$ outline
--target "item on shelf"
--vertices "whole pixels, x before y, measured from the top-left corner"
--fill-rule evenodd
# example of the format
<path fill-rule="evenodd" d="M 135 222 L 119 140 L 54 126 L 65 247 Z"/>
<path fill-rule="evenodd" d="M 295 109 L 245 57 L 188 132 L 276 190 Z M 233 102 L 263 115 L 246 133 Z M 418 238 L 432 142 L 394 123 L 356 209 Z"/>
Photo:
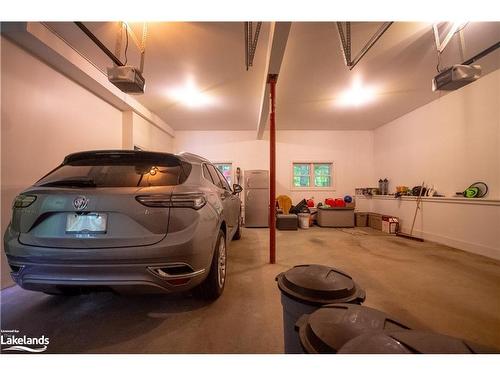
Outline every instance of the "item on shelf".
<path fill-rule="evenodd" d="M 425 186 L 421 185 L 420 186 L 416 186 L 412 188 L 411 192 L 413 196 L 421 197 L 426 195 L 425 194 L 427 189 Z"/>
<path fill-rule="evenodd" d="M 353 200 L 352 196 L 348 195 L 347 194 L 344 198 L 344 202 L 347 203 L 351 203 Z"/>
<path fill-rule="evenodd" d="M 488 191 L 488 187 L 486 183 L 482 182 L 476 182 L 468 187 L 465 191 L 461 192 L 457 192 L 456 194 L 468 198 L 482 198 L 487 195 Z"/>
<path fill-rule="evenodd" d="M 389 182 L 387 178 L 384 178 L 383 183 L 383 188 L 381 194 L 384 195 L 388 195 L 389 193 Z"/>
<path fill-rule="evenodd" d="M 363 195 L 365 191 L 365 188 L 355 188 L 355 195 Z"/>
<path fill-rule="evenodd" d="M 310 207 L 314 207 L 315 205 L 314 201 L 311 197 L 311 199 L 308 199 L 307 202 L 307 206 Z"/>

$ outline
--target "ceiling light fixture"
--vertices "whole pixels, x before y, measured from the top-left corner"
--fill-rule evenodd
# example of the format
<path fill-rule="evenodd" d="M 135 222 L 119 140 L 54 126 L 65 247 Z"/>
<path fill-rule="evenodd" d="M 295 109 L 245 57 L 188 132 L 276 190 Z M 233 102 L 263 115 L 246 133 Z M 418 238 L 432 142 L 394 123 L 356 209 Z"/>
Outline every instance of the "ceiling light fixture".
<path fill-rule="evenodd" d="M 346 107 L 356 107 L 361 105 L 366 104 L 374 100 L 375 96 L 375 90 L 373 87 L 369 87 L 362 84 L 360 77 L 356 77 L 353 81 L 352 86 L 348 89 L 341 93 L 336 101 L 339 106 Z"/>
<path fill-rule="evenodd" d="M 173 89 L 169 91 L 169 95 L 172 99 L 181 103 L 191 108 L 197 108 L 209 106 L 215 104 L 215 98 L 202 91 L 195 83 L 193 78 L 189 77 L 186 81 L 185 85 Z"/>

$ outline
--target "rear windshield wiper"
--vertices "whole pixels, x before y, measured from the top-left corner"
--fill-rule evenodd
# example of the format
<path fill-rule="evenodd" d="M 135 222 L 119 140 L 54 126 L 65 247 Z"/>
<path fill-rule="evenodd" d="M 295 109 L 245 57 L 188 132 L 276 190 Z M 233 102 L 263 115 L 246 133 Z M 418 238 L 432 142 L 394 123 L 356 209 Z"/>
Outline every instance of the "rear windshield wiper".
<path fill-rule="evenodd" d="M 64 186 L 85 187 L 95 187 L 97 186 L 93 179 L 65 179 L 63 180 L 57 180 L 51 181 L 38 185 L 39 186 Z"/>

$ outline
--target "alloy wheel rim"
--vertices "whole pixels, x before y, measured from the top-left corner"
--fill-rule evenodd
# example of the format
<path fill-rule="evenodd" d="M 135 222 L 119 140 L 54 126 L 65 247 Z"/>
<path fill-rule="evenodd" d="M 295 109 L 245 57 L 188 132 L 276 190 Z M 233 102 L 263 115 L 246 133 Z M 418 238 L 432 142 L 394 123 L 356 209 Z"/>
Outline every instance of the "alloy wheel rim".
<path fill-rule="evenodd" d="M 226 250 L 224 237 L 222 237 L 220 241 L 219 248 L 218 269 L 218 280 L 219 286 L 221 289 L 224 285 L 226 276 Z"/>

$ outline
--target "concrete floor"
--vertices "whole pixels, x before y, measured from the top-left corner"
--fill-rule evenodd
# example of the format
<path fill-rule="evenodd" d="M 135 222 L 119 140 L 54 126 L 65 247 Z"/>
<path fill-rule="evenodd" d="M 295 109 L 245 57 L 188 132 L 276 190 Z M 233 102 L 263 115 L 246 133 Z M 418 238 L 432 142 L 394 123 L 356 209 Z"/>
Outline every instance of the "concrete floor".
<path fill-rule="evenodd" d="M 421 243 L 385 235 L 369 228 L 345 229 L 313 228 L 294 232 L 278 232 L 278 265 L 268 265 L 267 229 L 244 229 L 242 240 L 230 244 L 228 257 L 229 265 L 228 283 L 222 297 L 211 305 L 188 296 L 121 296 L 108 293 L 68 297 L 55 297 L 22 290 L 16 286 L 1 291 L 1 329 L 18 329 L 22 334 L 38 336 L 44 334 L 50 338 L 49 353 L 283 353 L 281 308 L 279 294 L 274 279 L 277 274 L 296 264 L 313 263 L 332 265 L 349 273 L 368 292 L 365 305 L 383 310 L 415 328 L 432 330 L 500 348 L 500 262 L 429 242 Z"/>

